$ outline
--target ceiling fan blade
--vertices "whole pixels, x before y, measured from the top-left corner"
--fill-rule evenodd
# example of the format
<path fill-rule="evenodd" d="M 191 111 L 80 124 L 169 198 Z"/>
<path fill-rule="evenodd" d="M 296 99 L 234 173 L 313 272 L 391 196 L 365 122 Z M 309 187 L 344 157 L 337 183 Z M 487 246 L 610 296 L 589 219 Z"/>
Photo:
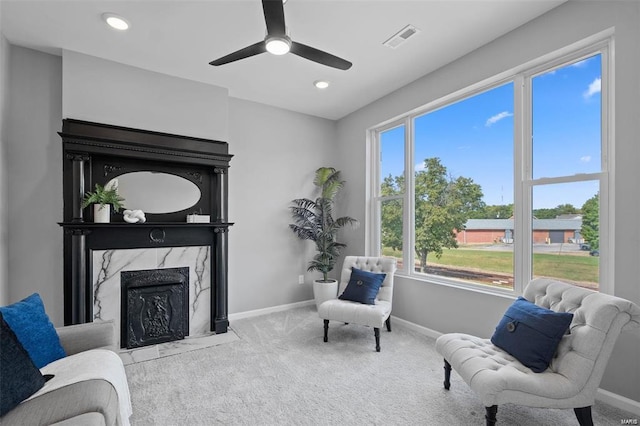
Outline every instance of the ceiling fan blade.
<path fill-rule="evenodd" d="M 282 0 L 262 0 L 263 9 L 264 13 L 267 30 L 267 34 L 270 36 L 286 36 L 286 29 L 284 15 L 284 9 Z"/>
<path fill-rule="evenodd" d="M 266 51 L 266 46 L 264 40 L 254 44 L 222 57 L 210 62 L 209 64 L 214 66 L 218 66 L 263 53 Z"/>
<path fill-rule="evenodd" d="M 343 59 L 328 53 L 306 45 L 292 41 L 290 52 L 294 54 L 315 62 L 331 67 L 343 70 L 348 70 L 352 65 L 352 63 Z"/>

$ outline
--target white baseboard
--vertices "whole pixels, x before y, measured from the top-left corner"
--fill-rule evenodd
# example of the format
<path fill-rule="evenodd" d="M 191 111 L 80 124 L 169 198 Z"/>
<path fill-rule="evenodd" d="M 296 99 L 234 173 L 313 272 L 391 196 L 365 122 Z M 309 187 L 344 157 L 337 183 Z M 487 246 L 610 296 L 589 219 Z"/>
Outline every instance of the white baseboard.
<path fill-rule="evenodd" d="M 285 311 L 291 309 L 314 305 L 314 300 L 308 300 L 306 301 L 298 302 L 271 307 L 260 309 L 242 312 L 231 314 L 229 314 L 228 318 L 230 322 L 241 319 L 254 317 L 277 312 Z"/>
<path fill-rule="evenodd" d="M 614 407 L 634 414 L 640 417 L 640 402 L 625 397 L 600 388 L 597 391 L 596 399 L 601 402 L 608 404 Z M 314 300 L 304 301 L 255 310 L 242 312 L 228 315 L 230 321 L 254 317 L 271 313 L 302 307 L 314 305 Z M 437 339 L 442 333 L 397 317 L 392 316 L 392 322 L 401 324 L 404 327 L 430 338 Z"/>
<path fill-rule="evenodd" d="M 624 410 L 632 413 L 637 416 L 640 416 L 640 402 L 633 400 L 611 392 L 603 389 L 599 388 L 597 392 L 596 399 L 601 402 L 608 404 L 616 408 Z"/>
<path fill-rule="evenodd" d="M 402 324 L 404 327 L 423 335 L 435 339 L 436 339 L 443 334 L 436 331 L 419 325 L 403 319 L 392 316 L 392 322 Z"/>

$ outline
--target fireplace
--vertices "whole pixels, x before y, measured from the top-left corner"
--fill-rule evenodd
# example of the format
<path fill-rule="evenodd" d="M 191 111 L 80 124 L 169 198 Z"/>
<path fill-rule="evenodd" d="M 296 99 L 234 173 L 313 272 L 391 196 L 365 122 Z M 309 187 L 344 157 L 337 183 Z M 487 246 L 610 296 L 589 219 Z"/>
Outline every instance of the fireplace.
<path fill-rule="evenodd" d="M 120 346 L 129 349 L 183 339 L 189 332 L 189 268 L 159 269 L 121 272 L 121 293 L 122 297 L 121 308 L 121 342 Z"/>
<path fill-rule="evenodd" d="M 126 249 L 94 250 L 91 256 L 93 283 L 92 287 L 93 303 L 92 309 L 94 321 L 112 321 L 119 332 L 120 347 L 127 347 L 128 336 L 122 333 L 127 331 L 127 316 L 124 310 L 127 308 L 127 287 L 131 278 L 139 282 L 139 286 L 143 287 L 149 284 L 185 282 L 185 297 L 183 301 L 188 304 L 188 326 L 183 335 L 192 337 L 205 336 L 211 332 L 210 319 L 212 315 L 211 294 L 211 248 L 207 246 L 189 247 L 142 248 Z M 174 275 L 175 270 L 180 276 Z M 136 279 L 142 274 L 141 280 Z M 149 277 L 143 277 L 148 273 Z"/>
<path fill-rule="evenodd" d="M 64 325 L 111 319 L 119 326 L 127 322 L 122 320 L 121 298 L 132 292 L 145 299 L 142 303 L 148 308 L 170 309 L 171 314 L 186 302 L 179 315 L 188 315 L 181 328 L 173 329 L 172 323 L 153 325 L 153 336 L 136 334 L 144 324 L 132 325 L 134 335 L 145 344 L 153 339 L 178 338 L 209 332 L 224 333 L 228 329 L 227 300 L 228 230 L 232 224 L 227 221 L 228 180 L 227 175 L 231 156 L 226 142 L 120 127 L 65 118 L 60 134 L 63 144 L 63 179 L 64 221 L 60 223 L 64 230 Z M 195 204 L 166 211 L 146 211 L 146 223 L 125 223 L 121 213 L 111 214 L 111 223 L 93 223 L 91 209 L 83 208 L 82 200 L 86 190 L 141 171 L 178 176 L 196 188 L 199 195 Z M 161 269 L 189 266 L 187 290 L 182 280 L 152 291 L 135 284 L 131 290 L 122 291 L 119 274 L 123 271 Z M 208 218 L 209 222 L 187 223 L 186 217 L 194 212 Z M 125 206 L 135 209 L 136 200 L 125 200 Z M 121 347 L 129 345 L 129 335 L 121 339 Z M 179 302 L 175 298 L 179 292 L 186 297 Z M 161 191 L 157 198 L 172 199 Z M 161 327 L 171 329 L 171 333 L 165 333 Z"/>

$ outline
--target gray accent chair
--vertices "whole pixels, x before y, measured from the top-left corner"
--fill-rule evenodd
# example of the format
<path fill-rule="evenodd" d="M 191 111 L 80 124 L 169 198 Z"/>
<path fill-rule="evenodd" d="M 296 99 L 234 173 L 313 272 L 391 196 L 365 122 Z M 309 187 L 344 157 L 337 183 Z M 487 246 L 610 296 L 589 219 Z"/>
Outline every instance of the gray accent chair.
<path fill-rule="evenodd" d="M 323 302 L 318 308 L 319 315 L 324 321 L 324 342 L 328 342 L 328 330 L 330 320 L 343 322 L 347 324 L 352 323 L 364 326 L 373 327 L 376 345 L 376 351 L 380 352 L 380 329 L 386 323 L 387 331 L 391 331 L 390 315 L 392 308 L 394 274 L 396 270 L 396 260 L 392 258 L 376 257 L 345 256 L 338 290 L 338 294 L 342 294 L 348 283 L 352 272 L 352 267 L 369 272 L 380 273 L 387 273 L 375 301 L 375 305 L 370 305 L 339 299 L 334 299 Z"/>
<path fill-rule="evenodd" d="M 436 342 L 436 349 L 445 359 L 445 374 L 444 387 L 448 390 L 450 386 L 450 375 L 452 367 L 479 397 L 486 409 L 486 425 L 495 425 L 498 404 L 510 403 L 531 407 L 565 409 L 573 408 L 580 425 L 593 425 L 591 409 L 607 363 L 619 334 L 624 330 L 640 326 L 640 308 L 628 300 L 588 290 L 548 278 L 536 278 L 525 287 L 523 297 L 539 306 L 558 312 L 570 312 L 574 314 L 569 333 L 564 336 L 549 367 L 543 373 L 535 373 L 506 352 L 492 344 L 490 340 L 466 334 L 452 333 L 441 335 Z"/>
<path fill-rule="evenodd" d="M 71 426 L 116 425 L 119 408 L 118 394 L 112 384 L 105 380 L 96 379 L 75 382 L 69 385 L 41 395 L 20 404 L 15 408 L 0 418 L 0 423 L 4 426 L 17 425 L 60 425 Z M 68 356 L 92 349 L 107 349 L 116 351 L 117 337 L 114 321 L 95 322 L 56 328 L 61 343 Z"/>

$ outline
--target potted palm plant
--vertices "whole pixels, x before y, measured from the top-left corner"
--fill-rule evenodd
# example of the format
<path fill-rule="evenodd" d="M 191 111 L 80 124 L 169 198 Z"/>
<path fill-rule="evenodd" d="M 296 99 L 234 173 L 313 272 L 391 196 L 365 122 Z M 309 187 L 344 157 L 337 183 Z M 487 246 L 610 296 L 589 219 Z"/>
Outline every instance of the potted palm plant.
<path fill-rule="evenodd" d="M 83 201 L 83 208 L 93 204 L 94 206 L 94 222 L 101 223 L 109 223 L 110 221 L 111 206 L 113 206 L 114 211 L 118 212 L 123 206 L 122 202 L 125 200 L 117 193 L 117 184 L 102 186 L 96 183 L 94 192 L 87 192 Z"/>
<path fill-rule="evenodd" d="M 337 297 L 338 282 L 334 279 L 329 279 L 328 274 L 333 270 L 341 250 L 346 244 L 336 241 L 338 229 L 348 225 L 357 226 L 359 221 L 348 216 L 340 217 L 334 220 L 333 211 L 336 196 L 343 187 L 345 182 L 341 180 L 340 172 L 334 168 L 322 167 L 315 172 L 314 184 L 319 190 L 320 194 L 315 200 L 303 198 L 293 200 L 290 208 L 294 222 L 288 226 L 300 239 L 312 241 L 315 245 L 317 253 L 309 263 L 307 271 L 318 271 L 322 273 L 322 280 L 314 280 L 314 297 L 317 307 L 326 300 Z"/>

